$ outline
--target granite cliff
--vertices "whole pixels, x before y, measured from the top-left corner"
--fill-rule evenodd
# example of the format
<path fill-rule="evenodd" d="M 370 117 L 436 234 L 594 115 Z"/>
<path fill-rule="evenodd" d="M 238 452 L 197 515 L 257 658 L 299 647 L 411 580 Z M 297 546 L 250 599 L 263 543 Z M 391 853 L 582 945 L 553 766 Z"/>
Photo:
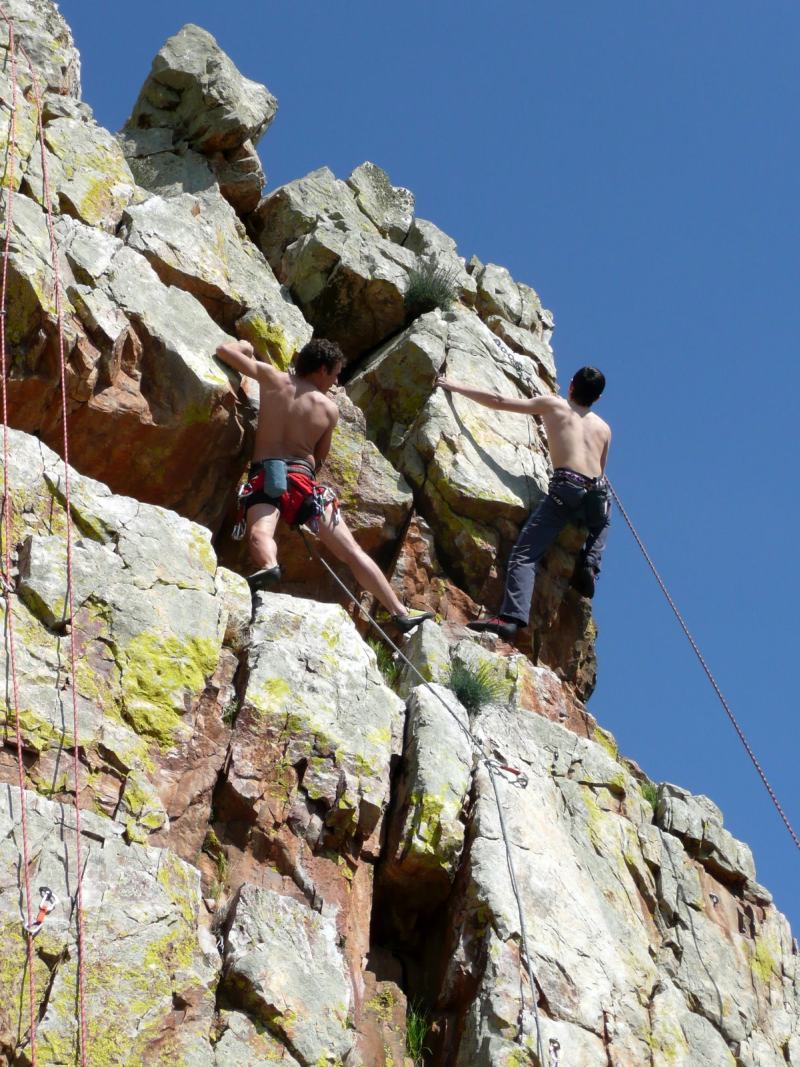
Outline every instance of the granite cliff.
<path fill-rule="evenodd" d="M 648 778 L 585 709 L 597 672 L 591 605 L 568 586 L 581 531 L 567 531 L 548 555 L 538 584 L 529 644 L 518 650 L 470 634 L 462 622 L 478 603 L 495 601 L 509 545 L 548 481 L 547 447 L 534 423 L 434 391 L 438 372 L 526 397 L 556 390 L 552 317 L 533 290 L 499 266 L 461 258 L 450 237 L 415 213 L 414 197 L 368 161 L 342 181 L 325 167 L 268 193 L 256 146 L 277 112 L 273 95 L 241 74 L 204 29 L 188 25 L 162 46 L 122 132 L 104 131 L 80 97 L 79 56 L 52 0 L 6 0 L 5 6 L 43 81 L 43 124 L 63 288 L 74 542 L 73 614 L 68 611 L 57 316 L 34 100 L 25 62 L 17 70 L 15 168 L 8 169 L 12 88 L 6 29 L 1 23 L 4 174 L 0 203 L 8 245 L 9 462 L 4 469 L 12 567 L 5 580 L 0 804 L 0 1061 L 20 1067 L 32 1063 L 19 818 L 25 803 L 33 887 L 49 886 L 59 900 L 34 940 L 38 1065 L 76 1063 L 75 805 L 82 811 L 82 869 L 89 1064 L 397 1067 L 408 1059 L 407 1028 L 428 1020 L 423 1062 L 450 1067 L 675 1067 L 800 1067 L 797 952 L 789 926 L 757 879 L 749 848 L 729 835 L 712 800 Z M 295 533 L 281 535 L 286 584 L 251 607 L 242 549 L 228 536 L 235 485 L 247 462 L 258 398 L 212 356 L 224 337 L 242 337 L 283 367 L 313 332 L 339 341 L 348 358 L 339 425 L 323 480 L 336 487 L 358 541 L 379 560 L 407 602 L 438 613 L 401 645 L 420 675 L 390 657 Z M 510 772 L 497 775 L 536 979 L 533 990 L 521 962 L 521 933 L 488 765 L 464 727 Z M 445 275 L 453 301 L 432 309 L 418 300 L 420 279 Z M 458 700 L 456 675 L 484 681 L 484 701 Z M 16 635 L 17 700 L 10 684 L 9 619 Z M 538 1004 L 546 1061 L 537 1059 L 532 996 Z M 16 715 L 21 729 L 24 790 L 18 788 Z"/>

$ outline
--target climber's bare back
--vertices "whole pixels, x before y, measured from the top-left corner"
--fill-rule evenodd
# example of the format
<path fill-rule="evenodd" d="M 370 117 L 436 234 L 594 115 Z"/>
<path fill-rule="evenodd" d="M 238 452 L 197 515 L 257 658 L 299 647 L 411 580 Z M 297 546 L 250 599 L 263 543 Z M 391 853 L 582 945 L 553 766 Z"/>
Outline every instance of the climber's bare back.
<path fill-rule="evenodd" d="M 266 458 L 287 458 L 306 459 L 313 467 L 317 465 L 318 447 L 325 437 L 332 433 L 338 414 L 337 405 L 310 382 L 302 378 L 275 370 L 262 364 L 259 368 L 260 407 L 254 451 L 254 461 Z"/>
<path fill-rule="evenodd" d="M 580 407 L 564 397 L 539 398 L 536 412 L 544 422 L 553 468 L 566 467 L 592 478 L 600 476 L 604 470 L 612 432 L 606 422 L 590 410 Z"/>

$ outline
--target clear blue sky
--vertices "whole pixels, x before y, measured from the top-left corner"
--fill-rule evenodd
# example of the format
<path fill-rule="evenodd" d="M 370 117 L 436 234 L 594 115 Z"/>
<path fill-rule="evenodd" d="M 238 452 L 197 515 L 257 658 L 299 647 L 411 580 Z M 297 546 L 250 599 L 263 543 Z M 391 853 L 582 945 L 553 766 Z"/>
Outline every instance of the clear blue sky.
<path fill-rule="evenodd" d="M 796 784 L 800 729 L 794 672 L 798 655 L 797 448 L 798 141 L 800 9 L 793 0 L 754 5 L 747 0 L 617 0 L 610 4 L 510 0 L 492 5 L 450 0 L 408 0 L 402 7 L 349 0 L 347 4 L 188 0 L 110 4 L 105 0 L 61 0 L 82 53 L 84 93 L 101 123 L 115 130 L 123 123 L 160 44 L 188 20 L 208 28 L 247 75 L 265 83 L 279 99 L 279 114 L 259 147 L 271 187 L 326 164 L 342 177 L 369 158 L 417 194 L 417 209 L 457 239 L 461 253 L 500 263 L 537 289 L 556 317 L 555 350 L 562 383 L 584 361 L 601 365 L 609 381 L 601 411 L 615 426 L 610 473 L 796 825 L 800 818 Z M 651 776 L 709 794 L 723 809 L 729 829 L 753 847 L 759 875 L 798 930 L 800 858 L 618 516 L 598 597 L 600 681 L 590 709 Z"/>

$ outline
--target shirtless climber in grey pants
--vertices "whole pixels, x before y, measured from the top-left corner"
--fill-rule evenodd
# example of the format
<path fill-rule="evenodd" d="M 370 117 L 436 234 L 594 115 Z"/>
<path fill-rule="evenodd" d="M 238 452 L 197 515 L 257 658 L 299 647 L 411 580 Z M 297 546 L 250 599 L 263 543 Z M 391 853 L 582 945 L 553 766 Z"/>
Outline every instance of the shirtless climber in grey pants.
<path fill-rule="evenodd" d="M 572 583 L 582 595 L 592 598 L 608 533 L 610 498 L 604 475 L 611 438 L 611 428 L 590 409 L 604 390 L 605 379 L 601 372 L 590 366 L 577 371 L 570 383 L 567 398 L 551 396 L 520 400 L 482 391 L 442 377 L 437 379 L 437 385 L 451 392 L 459 393 L 488 408 L 542 417 L 554 469 L 547 495 L 528 519 L 509 557 L 504 598 L 499 615 L 467 624 L 475 631 L 495 633 L 506 639 L 514 639 L 519 628 L 528 624 L 535 577 L 536 565 L 567 523 L 587 526 L 589 531 Z"/>

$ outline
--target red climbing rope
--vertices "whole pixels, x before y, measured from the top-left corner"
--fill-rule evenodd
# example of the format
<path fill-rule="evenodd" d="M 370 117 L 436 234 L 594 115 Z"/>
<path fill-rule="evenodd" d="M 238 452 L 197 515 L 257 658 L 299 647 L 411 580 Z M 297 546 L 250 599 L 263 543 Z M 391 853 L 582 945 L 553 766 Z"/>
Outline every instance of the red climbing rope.
<path fill-rule="evenodd" d="M 75 900 L 78 957 L 77 962 L 80 1027 L 80 1053 L 81 1067 L 87 1067 L 87 1026 L 85 996 L 85 958 L 83 928 L 83 917 L 81 823 L 79 797 L 80 787 L 79 733 L 77 696 L 75 685 L 77 662 L 74 621 L 73 537 L 70 487 L 68 403 L 61 275 L 54 227 L 43 123 L 43 110 L 38 76 L 28 54 L 20 47 L 30 70 L 35 101 L 43 179 L 43 193 L 54 278 L 54 294 L 57 320 L 62 411 L 62 433 L 66 527 L 68 624 L 70 636 L 70 686 L 73 715 L 73 767 L 75 794 L 76 895 Z"/>
<path fill-rule="evenodd" d="M 700 649 L 669 592 L 635 527 L 610 481 L 609 488 L 618 507 L 659 586 L 682 629 L 726 713 L 768 793 L 771 800 L 796 846 L 800 849 L 800 841 L 759 761 L 704 658 Z"/>
<path fill-rule="evenodd" d="M 78 1005 L 80 1021 L 79 1046 L 81 1067 L 87 1067 L 87 1029 L 85 987 L 85 963 L 83 921 L 81 822 L 79 802 L 80 776 L 78 711 L 75 684 L 77 661 L 74 626 L 74 596 L 72 516 L 70 486 L 66 364 L 61 278 L 53 218 L 44 132 L 42 100 L 38 76 L 30 56 L 22 45 L 18 43 L 17 50 L 25 59 L 29 69 L 37 115 L 37 126 L 43 177 L 43 202 L 46 215 L 54 283 L 54 294 L 57 320 L 62 410 L 64 485 L 66 524 L 68 626 L 70 634 L 70 685 L 73 715 L 73 761 L 76 832 L 75 849 L 76 888 L 75 903 L 77 938 Z M 4 299 L 9 253 L 11 227 L 8 218 L 3 267 L 3 295 Z M 15 69 L 13 25 L 1 5 L 0 12 L 9 29 L 9 43 L 14 75 Z M 5 405 L 6 387 L 6 369 L 3 361 L 3 396 Z M 6 534 L 6 552 L 10 554 L 10 525 Z M 4 406 L 4 437 L 7 437 L 7 411 Z M 32 917 L 28 890 L 28 920 L 30 925 Z M 32 955 L 31 940 L 29 936 L 29 960 Z M 14 101 L 16 105 L 16 81 L 14 77 Z M 18 745 L 22 748 L 17 723 Z M 9 563 L 6 576 L 10 578 Z M 4 330 L 5 318 L 3 314 L 2 319 Z M 34 1039 L 32 1027 L 32 1048 Z"/>
<path fill-rule="evenodd" d="M 15 724 L 18 776 L 20 799 L 23 871 L 28 928 L 33 922 L 30 877 L 30 862 L 28 841 L 22 737 L 19 708 L 19 698 L 11 585 L 12 504 L 9 468 L 7 359 L 6 344 L 6 322 L 8 307 L 8 268 L 13 217 L 15 172 L 17 141 L 17 68 L 14 29 L 4 10 L 0 6 L 0 12 L 8 27 L 8 52 L 11 70 L 11 107 L 6 170 L 3 183 L 6 189 L 5 234 L 3 249 L 2 273 L 0 277 L 0 372 L 2 376 L 3 468 L 3 528 L 4 542 L 3 565 L 3 591 L 6 607 L 6 626 Z M 32 1067 L 36 1067 L 36 994 L 34 968 L 33 936 L 26 934 L 29 999 L 30 1050 Z"/>

